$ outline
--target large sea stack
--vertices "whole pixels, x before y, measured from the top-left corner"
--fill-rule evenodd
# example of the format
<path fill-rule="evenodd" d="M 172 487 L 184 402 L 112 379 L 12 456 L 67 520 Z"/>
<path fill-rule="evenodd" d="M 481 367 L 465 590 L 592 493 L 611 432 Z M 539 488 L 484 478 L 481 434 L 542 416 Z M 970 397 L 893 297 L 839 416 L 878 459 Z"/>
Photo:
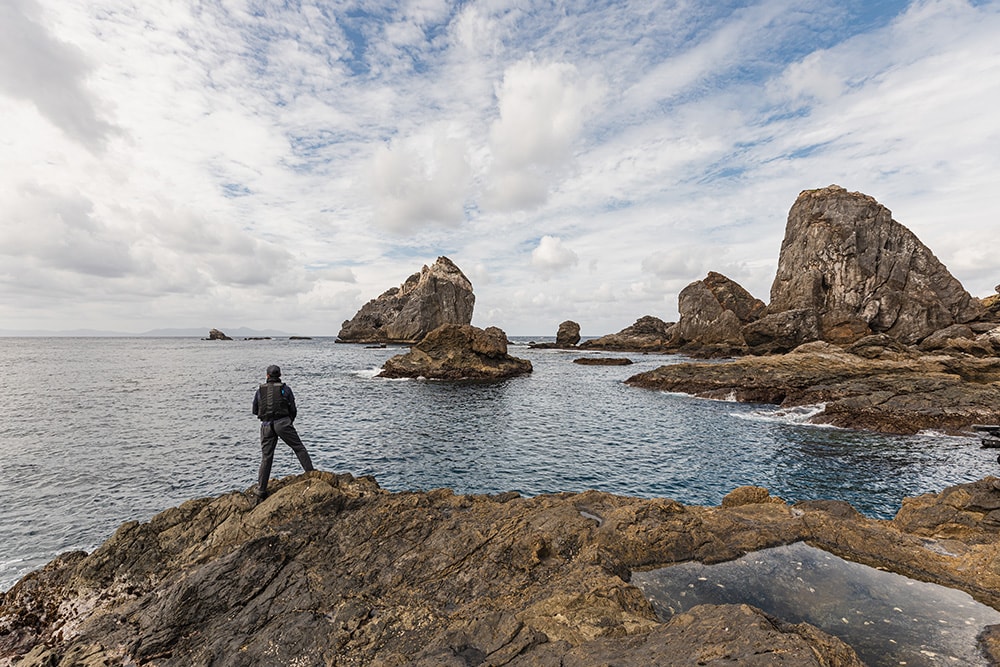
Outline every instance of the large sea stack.
<path fill-rule="evenodd" d="M 884 333 L 906 344 L 915 344 L 932 333 L 958 323 L 966 323 L 982 316 L 982 306 L 912 232 L 892 218 L 891 211 L 869 196 L 834 185 L 801 193 L 790 211 L 766 315 L 784 321 L 792 315 L 804 322 L 814 322 L 818 330 L 806 332 L 806 339 L 814 336 L 832 343 L 850 343 L 870 334 Z M 757 344 L 766 344 L 767 318 L 754 328 Z"/>
<path fill-rule="evenodd" d="M 448 257 L 439 257 L 431 267 L 424 265 L 420 272 L 412 274 L 399 288 L 391 288 L 377 298 L 370 301 L 350 320 L 344 322 L 338 336 L 338 342 L 353 343 L 399 343 L 412 344 L 418 342 L 429 332 L 444 324 L 467 325 L 471 323 L 475 299 L 471 282 Z"/>

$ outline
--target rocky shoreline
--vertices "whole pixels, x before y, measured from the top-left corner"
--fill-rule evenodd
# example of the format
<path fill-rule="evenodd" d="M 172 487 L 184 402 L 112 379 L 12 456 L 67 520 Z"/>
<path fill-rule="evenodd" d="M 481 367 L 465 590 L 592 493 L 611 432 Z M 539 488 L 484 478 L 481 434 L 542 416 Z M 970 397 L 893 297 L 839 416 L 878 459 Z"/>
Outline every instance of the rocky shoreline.
<path fill-rule="evenodd" d="M 708 664 L 861 666 L 855 651 L 841 640 L 806 623 L 793 624 L 746 605 L 703 605 L 661 621 L 630 579 L 631 573 L 688 561 L 723 562 L 766 547 L 802 542 L 855 562 L 959 589 L 995 609 L 1000 607 L 1000 481 L 992 477 L 904 501 L 893 521 L 866 519 L 843 501 L 810 501 L 789 505 L 758 486 L 734 489 L 718 507 L 685 506 L 673 500 L 629 498 L 593 491 L 524 498 L 515 493 L 486 496 L 457 495 L 448 490 L 390 493 L 372 479 L 319 471 L 275 481 L 272 496 L 257 506 L 242 492 L 193 500 L 142 523 L 126 523 L 94 553 L 65 553 L 0 596 L 0 665 L 314 665 L 589 665 Z M 985 664 L 1000 664 L 1000 633 L 994 625 L 980 635 Z"/>
<path fill-rule="evenodd" d="M 914 434 L 928 429 L 957 434 L 969 431 L 974 424 L 1000 424 L 1000 356 L 979 358 L 963 354 L 925 354 L 878 340 L 865 340 L 846 349 L 825 342 L 806 343 L 787 355 L 746 357 L 723 363 L 694 362 L 668 365 L 630 377 L 625 383 L 636 387 L 686 393 L 701 397 L 780 405 L 786 407 L 823 404 L 823 410 L 810 420 L 814 423 L 899 434 Z"/>

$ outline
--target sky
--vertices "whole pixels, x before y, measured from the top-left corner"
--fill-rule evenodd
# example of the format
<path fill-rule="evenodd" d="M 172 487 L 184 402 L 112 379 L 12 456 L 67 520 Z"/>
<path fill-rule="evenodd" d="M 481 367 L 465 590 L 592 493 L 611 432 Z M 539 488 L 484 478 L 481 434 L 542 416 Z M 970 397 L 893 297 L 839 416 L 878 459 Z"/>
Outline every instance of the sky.
<path fill-rule="evenodd" d="M 0 330 L 94 329 L 138 332 L 167 327 L 272 328 L 303 335 L 332 335 L 367 302 L 443 255 L 455 262 L 474 284 L 476 326 L 498 326 L 510 335 L 554 335 L 560 321 L 575 320 L 585 336 L 617 332 L 646 314 L 675 321 L 679 290 L 713 270 L 727 275 L 767 303 L 789 209 L 801 191 L 835 184 L 873 196 L 930 248 L 974 296 L 990 296 L 1000 279 L 1000 0 L 603 1 L 469 0 L 260 1 L 0 0 Z"/>

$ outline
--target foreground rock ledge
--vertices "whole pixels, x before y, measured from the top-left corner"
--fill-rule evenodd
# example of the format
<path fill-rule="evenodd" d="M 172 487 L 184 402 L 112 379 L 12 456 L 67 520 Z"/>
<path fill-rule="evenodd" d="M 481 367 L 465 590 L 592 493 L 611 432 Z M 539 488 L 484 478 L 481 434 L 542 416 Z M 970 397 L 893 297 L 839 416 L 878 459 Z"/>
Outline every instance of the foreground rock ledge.
<path fill-rule="evenodd" d="M 738 488 L 718 507 L 685 506 L 672 500 L 627 498 L 594 491 L 523 498 L 514 493 L 491 496 L 459 496 L 445 489 L 424 493 L 389 493 L 373 480 L 318 471 L 274 482 L 272 496 L 257 506 L 240 492 L 186 502 L 143 523 L 126 523 L 94 553 L 65 553 L 0 596 L 0 664 L 40 665 L 245 665 L 276 664 L 341 665 L 601 665 L 696 664 L 726 655 L 734 665 L 860 665 L 852 648 L 809 625 L 790 625 L 745 605 L 703 605 L 661 624 L 638 589 L 628 583 L 631 571 L 695 559 L 708 563 L 728 560 L 757 549 L 802 541 L 855 561 L 964 590 L 988 605 L 1000 606 L 1000 543 L 994 509 L 1000 506 L 1000 480 L 992 478 L 906 501 L 894 521 L 867 520 L 842 501 L 813 501 L 790 506 L 757 487 Z M 996 645 L 989 630 L 983 639 L 987 650 Z"/>

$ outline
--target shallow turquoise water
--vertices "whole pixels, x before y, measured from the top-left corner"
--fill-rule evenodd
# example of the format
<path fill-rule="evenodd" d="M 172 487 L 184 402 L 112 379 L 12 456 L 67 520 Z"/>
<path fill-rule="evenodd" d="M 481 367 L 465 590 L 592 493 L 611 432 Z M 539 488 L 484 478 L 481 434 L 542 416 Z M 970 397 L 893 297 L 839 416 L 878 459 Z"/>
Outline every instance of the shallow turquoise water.
<path fill-rule="evenodd" d="M 0 487 L 5 509 L 0 520 L 0 591 L 64 550 L 94 548 L 126 520 L 142 520 L 191 498 L 248 488 L 254 481 L 259 457 L 257 420 L 249 413 L 252 397 L 267 364 L 278 363 L 296 394 L 300 412 L 296 424 L 319 469 L 374 475 L 384 488 L 394 490 L 450 487 L 457 492 L 480 493 L 516 490 L 526 494 L 597 489 L 625 495 L 674 498 L 688 504 L 718 504 L 731 489 L 748 483 L 763 486 L 789 501 L 819 498 L 845 499 L 867 515 L 890 519 L 904 498 L 997 473 L 996 455 L 979 448 L 977 439 L 936 436 L 893 437 L 802 424 L 809 411 L 783 413 L 772 407 L 710 401 L 628 387 L 622 381 L 638 372 L 686 359 L 659 355 L 627 355 L 636 363 L 623 367 L 580 366 L 571 361 L 584 353 L 512 347 L 510 352 L 533 362 L 533 374 L 493 384 L 376 379 L 374 375 L 385 359 L 406 349 L 337 345 L 332 340 L 206 341 L 195 339 L 4 339 L 0 341 L 8 417 L 0 422 Z M 279 444 L 272 475 L 278 477 L 300 471 L 290 450 Z"/>

